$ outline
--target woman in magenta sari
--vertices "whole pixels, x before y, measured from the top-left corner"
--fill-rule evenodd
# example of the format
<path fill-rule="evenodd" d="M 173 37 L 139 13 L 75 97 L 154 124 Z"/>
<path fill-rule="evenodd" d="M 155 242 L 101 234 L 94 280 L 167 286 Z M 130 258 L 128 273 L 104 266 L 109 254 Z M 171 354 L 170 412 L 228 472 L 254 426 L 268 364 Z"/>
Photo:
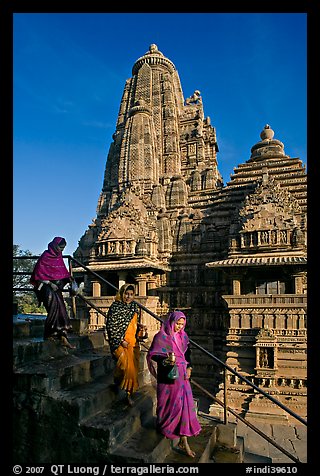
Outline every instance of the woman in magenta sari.
<path fill-rule="evenodd" d="M 195 453 L 191 449 L 188 443 L 187 437 L 199 435 L 201 427 L 198 421 L 191 386 L 189 381 L 192 369 L 191 365 L 189 339 L 185 331 L 186 317 L 182 311 L 173 311 L 162 325 L 160 331 L 155 335 L 147 355 L 147 361 L 150 372 L 157 380 L 157 407 L 156 414 L 158 431 L 169 439 L 173 440 L 179 438 L 178 448 L 184 451 L 191 457 L 195 457 Z M 170 379 L 168 375 L 173 366 L 173 361 L 170 354 L 174 353 L 175 359 L 179 375 L 177 379 Z"/>
<path fill-rule="evenodd" d="M 42 253 L 35 266 L 29 282 L 34 286 L 34 290 L 37 296 L 40 305 L 43 304 L 47 312 L 44 331 L 44 339 L 53 338 L 58 339 L 65 347 L 74 348 L 69 341 L 66 333 L 72 329 L 62 293 L 62 290 L 66 284 L 71 282 L 73 279 L 65 265 L 62 254 L 66 244 L 66 240 L 61 237 L 55 237 L 48 245 L 48 249 Z"/>

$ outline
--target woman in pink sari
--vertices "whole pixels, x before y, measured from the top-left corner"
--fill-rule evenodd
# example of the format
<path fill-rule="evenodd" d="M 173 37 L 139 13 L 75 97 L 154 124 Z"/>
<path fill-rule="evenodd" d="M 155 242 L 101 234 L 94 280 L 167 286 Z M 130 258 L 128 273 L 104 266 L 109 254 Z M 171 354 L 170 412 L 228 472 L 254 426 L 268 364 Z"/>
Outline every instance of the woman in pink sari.
<path fill-rule="evenodd" d="M 46 309 L 47 315 L 44 331 L 44 339 L 57 339 L 63 345 L 70 348 L 75 348 L 69 341 L 67 334 L 72 328 L 64 300 L 62 290 L 67 283 L 71 283 L 73 279 L 63 260 L 63 251 L 66 245 L 66 240 L 62 237 L 55 237 L 48 245 L 48 249 L 44 251 L 38 260 L 31 275 L 30 282 L 34 287 L 35 293 L 38 299 L 39 305 L 42 303 Z"/>
<path fill-rule="evenodd" d="M 191 457 L 195 457 L 195 453 L 191 449 L 188 443 L 187 437 L 199 435 L 201 427 L 198 421 L 191 386 L 189 381 L 192 369 L 191 365 L 189 339 L 185 331 L 186 317 L 182 311 L 173 311 L 162 325 L 160 331 L 155 335 L 147 355 L 147 361 L 150 372 L 157 380 L 157 411 L 156 409 L 158 431 L 169 439 L 173 440 L 179 438 L 178 447 L 183 450 Z M 175 379 L 169 378 L 169 373 L 173 366 L 172 353 L 174 353 L 175 359 L 175 363 L 178 369 L 179 376 Z"/>

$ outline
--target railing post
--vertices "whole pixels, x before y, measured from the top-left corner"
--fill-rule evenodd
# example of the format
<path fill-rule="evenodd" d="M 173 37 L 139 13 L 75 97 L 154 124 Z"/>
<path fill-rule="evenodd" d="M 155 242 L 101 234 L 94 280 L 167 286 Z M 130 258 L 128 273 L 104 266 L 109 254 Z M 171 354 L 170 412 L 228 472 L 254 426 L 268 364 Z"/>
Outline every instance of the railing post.
<path fill-rule="evenodd" d="M 76 319 L 76 299 L 74 295 L 72 295 L 71 298 L 72 308 L 73 318 Z M 68 257 L 69 270 L 70 272 L 71 277 L 73 277 L 72 261 L 70 257 Z"/>
<path fill-rule="evenodd" d="M 225 367 L 224 370 L 224 424 L 226 425 L 228 422 L 228 413 L 227 406 L 228 408 L 227 395 L 227 373 L 228 371 Z"/>

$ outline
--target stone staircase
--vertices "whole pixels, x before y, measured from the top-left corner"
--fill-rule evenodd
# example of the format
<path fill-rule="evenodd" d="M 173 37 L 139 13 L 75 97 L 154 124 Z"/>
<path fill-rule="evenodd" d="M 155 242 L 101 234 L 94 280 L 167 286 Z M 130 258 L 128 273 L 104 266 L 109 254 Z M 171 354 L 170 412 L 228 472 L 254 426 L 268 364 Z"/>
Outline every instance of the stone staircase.
<path fill-rule="evenodd" d="M 70 339 L 77 349 L 67 349 L 52 341 L 43 341 L 43 319 L 32 319 L 28 320 L 15 318 L 13 323 L 14 411 L 14 464 L 35 464 L 46 463 L 59 464 L 140 463 L 240 463 L 245 461 L 244 439 L 236 436 L 237 430 L 234 424 L 225 425 L 199 414 L 199 418 L 202 428 L 200 435 L 189 439 L 190 445 L 196 452 L 196 458 L 191 458 L 171 447 L 170 441 L 155 431 L 155 415 L 156 393 L 154 386 L 140 375 L 140 389 L 134 396 L 134 406 L 129 408 L 125 401 L 123 392 L 116 393 L 113 383 L 113 372 L 114 364 L 103 332 L 99 331 L 85 335 L 74 334 Z M 264 462 L 270 462 L 270 458 L 263 458 Z M 142 351 L 141 358 L 145 360 L 145 356 Z"/>

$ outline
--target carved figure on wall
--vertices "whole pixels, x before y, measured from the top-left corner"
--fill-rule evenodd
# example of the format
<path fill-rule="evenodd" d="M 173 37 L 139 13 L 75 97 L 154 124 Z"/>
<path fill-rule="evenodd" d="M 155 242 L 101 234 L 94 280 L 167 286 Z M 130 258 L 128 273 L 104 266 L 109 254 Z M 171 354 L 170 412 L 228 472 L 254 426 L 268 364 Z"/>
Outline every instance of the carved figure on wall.
<path fill-rule="evenodd" d="M 195 90 L 193 94 L 188 98 L 186 98 L 185 103 L 187 105 L 193 105 L 202 104 L 201 94 L 199 90 Z"/>
<path fill-rule="evenodd" d="M 261 240 L 261 243 L 263 243 L 267 244 L 269 241 L 269 236 L 268 231 L 262 231 L 260 236 Z"/>
<path fill-rule="evenodd" d="M 109 242 L 109 252 L 110 254 L 115 253 L 116 249 L 116 243 L 114 242 Z"/>
<path fill-rule="evenodd" d="M 292 245 L 295 246 L 299 245 L 300 244 L 304 244 L 304 235 L 303 231 L 299 228 L 295 227 L 293 230 L 292 235 Z"/>
<path fill-rule="evenodd" d="M 271 357 L 270 353 L 270 349 L 266 348 L 260 348 L 259 359 L 259 364 L 261 368 L 270 368 L 272 365 L 270 357 Z"/>
<path fill-rule="evenodd" d="M 287 234 L 286 230 L 280 230 L 280 243 L 286 243 L 287 241 Z"/>

